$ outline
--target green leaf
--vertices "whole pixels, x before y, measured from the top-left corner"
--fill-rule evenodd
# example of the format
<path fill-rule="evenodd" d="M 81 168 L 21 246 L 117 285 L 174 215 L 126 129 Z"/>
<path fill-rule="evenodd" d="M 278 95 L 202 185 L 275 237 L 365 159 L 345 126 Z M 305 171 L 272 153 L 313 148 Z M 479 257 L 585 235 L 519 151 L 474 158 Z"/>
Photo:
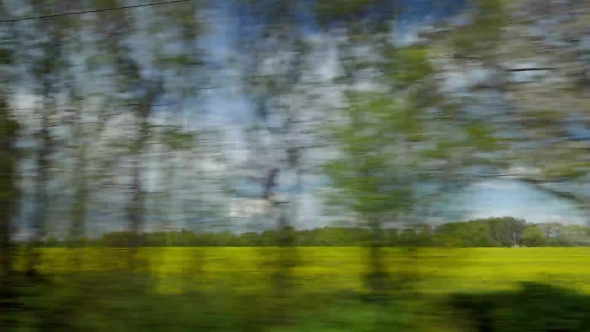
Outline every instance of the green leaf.
<path fill-rule="evenodd" d="M 97 54 L 99 55 L 94 55 L 87 58 L 86 61 L 86 66 L 91 70 L 95 70 L 109 63 L 110 59 L 110 57 L 106 54 Z"/>
<path fill-rule="evenodd" d="M 493 132 L 490 127 L 482 124 L 477 124 L 473 125 L 466 126 L 466 132 L 469 137 L 471 144 L 475 147 L 483 151 L 489 152 L 495 150 L 499 148 L 498 140 L 493 136 Z"/>
<path fill-rule="evenodd" d="M 393 50 L 390 54 L 391 60 L 386 67 L 386 71 L 396 84 L 400 84 L 404 86 L 423 80 L 434 73 L 434 71 L 430 64 L 428 55 L 429 53 L 429 48 L 425 46 L 412 46 Z"/>
<path fill-rule="evenodd" d="M 0 48 L 0 64 L 5 65 L 9 65 L 13 63 L 12 54 L 10 50 L 8 49 Z"/>
<path fill-rule="evenodd" d="M 590 162 L 584 162 L 578 163 L 574 162 L 574 163 L 564 165 L 556 167 L 552 167 L 545 171 L 545 177 L 552 179 L 561 179 L 574 180 L 582 178 L 590 173 Z"/>

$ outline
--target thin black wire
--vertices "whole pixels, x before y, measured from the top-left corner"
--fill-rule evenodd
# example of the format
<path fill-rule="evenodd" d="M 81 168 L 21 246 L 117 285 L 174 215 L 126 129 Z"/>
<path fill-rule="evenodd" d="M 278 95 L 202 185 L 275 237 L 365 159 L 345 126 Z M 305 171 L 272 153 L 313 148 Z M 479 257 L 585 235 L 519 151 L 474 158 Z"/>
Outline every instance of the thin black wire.
<path fill-rule="evenodd" d="M 93 13 L 101 12 L 118 10 L 127 9 L 132 9 L 136 8 L 153 6 L 179 3 L 188 2 L 192 0 L 172 0 L 170 1 L 160 2 L 156 3 L 135 5 L 127 6 L 115 7 L 100 9 L 83 11 L 67 13 L 56 14 L 39 16 L 22 18 L 6 20 L 1 20 L 0 23 L 11 23 L 30 20 L 44 19 L 51 18 L 67 16 L 79 15 Z"/>

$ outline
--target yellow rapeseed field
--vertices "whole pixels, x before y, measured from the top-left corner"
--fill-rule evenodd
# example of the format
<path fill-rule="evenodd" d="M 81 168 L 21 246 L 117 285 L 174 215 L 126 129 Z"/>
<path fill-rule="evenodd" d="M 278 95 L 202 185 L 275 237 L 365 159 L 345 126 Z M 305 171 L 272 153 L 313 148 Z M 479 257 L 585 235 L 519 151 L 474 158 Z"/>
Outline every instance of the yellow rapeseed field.
<path fill-rule="evenodd" d="M 395 276 L 403 272 L 413 272 L 416 287 L 425 292 L 446 292 L 462 290 L 493 290 L 514 288 L 519 281 L 541 281 L 590 293 L 590 248 L 480 248 L 458 249 L 426 248 L 412 251 L 396 248 L 387 248 L 387 266 Z M 272 271 L 277 269 L 280 250 L 276 248 L 142 248 L 138 254 L 145 266 L 159 282 L 162 292 L 173 292 L 187 286 L 195 288 L 225 286 L 254 290 L 267 285 Z M 292 270 L 303 290 L 317 291 L 342 290 L 357 290 L 362 288 L 361 276 L 366 269 L 367 253 L 365 248 L 341 247 L 301 247 L 281 253 L 296 262 Z M 127 256 L 125 249 L 108 249 L 96 248 L 78 249 L 48 248 L 43 250 L 43 269 L 55 273 L 72 271 L 71 259 L 74 254 L 82 258 L 81 270 L 86 271 L 104 271 L 125 269 Z"/>

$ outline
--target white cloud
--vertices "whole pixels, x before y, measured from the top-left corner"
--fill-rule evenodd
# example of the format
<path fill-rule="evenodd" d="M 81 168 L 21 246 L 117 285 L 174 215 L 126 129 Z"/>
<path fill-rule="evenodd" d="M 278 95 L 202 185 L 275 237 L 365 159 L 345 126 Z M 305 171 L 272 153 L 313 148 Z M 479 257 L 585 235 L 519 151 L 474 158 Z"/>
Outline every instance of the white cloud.
<path fill-rule="evenodd" d="M 403 32 L 403 33 L 396 34 L 393 39 L 395 44 L 399 46 L 409 46 L 417 43 L 421 41 L 420 35 L 419 34 L 421 30 L 422 29 L 414 28 Z"/>
<path fill-rule="evenodd" d="M 476 189 L 491 190 L 514 190 L 518 188 L 518 185 L 515 183 L 507 181 L 496 180 L 494 181 L 487 181 L 475 183 L 471 186 Z"/>

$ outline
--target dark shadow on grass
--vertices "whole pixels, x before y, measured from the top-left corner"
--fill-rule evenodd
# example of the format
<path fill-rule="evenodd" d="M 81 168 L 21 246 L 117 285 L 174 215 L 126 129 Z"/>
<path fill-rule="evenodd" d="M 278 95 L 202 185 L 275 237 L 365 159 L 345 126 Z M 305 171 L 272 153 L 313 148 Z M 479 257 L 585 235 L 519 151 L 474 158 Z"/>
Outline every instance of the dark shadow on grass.
<path fill-rule="evenodd" d="M 455 294 L 450 299 L 450 304 L 454 311 L 455 315 L 459 321 L 468 325 L 472 331 L 483 332 L 567 332 L 590 331 L 590 296 L 578 293 L 574 291 L 535 282 L 523 282 L 519 290 L 480 294 Z"/>

